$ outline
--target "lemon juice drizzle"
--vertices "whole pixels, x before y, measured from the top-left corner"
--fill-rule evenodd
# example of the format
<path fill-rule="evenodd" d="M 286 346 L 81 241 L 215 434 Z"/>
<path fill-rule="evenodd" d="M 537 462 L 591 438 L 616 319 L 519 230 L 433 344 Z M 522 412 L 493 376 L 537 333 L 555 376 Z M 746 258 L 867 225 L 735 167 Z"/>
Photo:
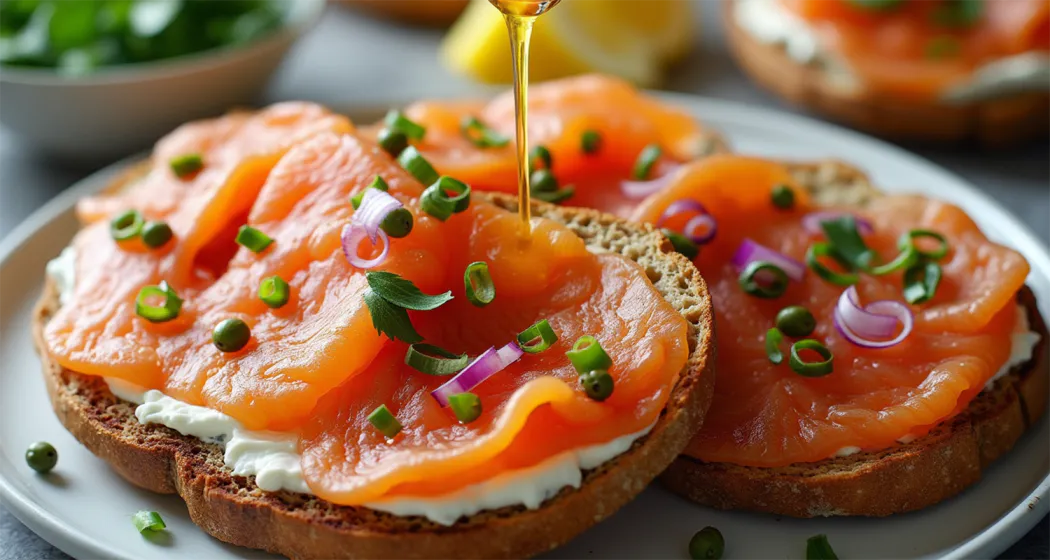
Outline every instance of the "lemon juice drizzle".
<path fill-rule="evenodd" d="M 528 158 L 527 99 L 530 42 L 533 25 L 537 17 L 557 4 L 561 0 L 489 0 L 493 5 L 503 13 L 507 26 L 510 40 L 514 77 L 514 89 L 516 140 L 518 167 L 518 191 L 519 215 L 524 224 L 526 235 L 531 233 L 531 200 L 530 174 Z"/>

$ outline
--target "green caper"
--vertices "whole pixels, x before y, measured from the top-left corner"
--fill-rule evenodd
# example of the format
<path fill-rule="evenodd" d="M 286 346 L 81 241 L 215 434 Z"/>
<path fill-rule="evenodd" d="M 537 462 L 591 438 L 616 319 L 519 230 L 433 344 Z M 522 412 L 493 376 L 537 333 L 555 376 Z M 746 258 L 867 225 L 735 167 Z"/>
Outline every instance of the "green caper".
<path fill-rule="evenodd" d="M 558 181 L 549 169 L 539 169 L 531 173 L 530 180 L 530 190 L 533 192 L 555 192 L 558 188 Z"/>
<path fill-rule="evenodd" d="M 665 228 L 660 231 L 669 239 L 675 251 L 687 257 L 688 259 L 693 260 L 699 255 L 699 246 L 687 237 L 678 232 Z"/>
<path fill-rule="evenodd" d="M 694 534 L 689 543 L 689 549 L 690 557 L 694 560 L 716 560 L 722 558 L 725 546 L 724 538 L 718 529 L 708 526 Z"/>
<path fill-rule="evenodd" d="M 778 184 L 772 188 L 771 195 L 772 202 L 777 208 L 784 209 L 789 209 L 793 207 L 795 202 L 795 196 L 794 192 L 789 186 L 782 184 Z"/>
<path fill-rule="evenodd" d="M 605 400 L 613 393 L 614 385 L 614 381 L 611 375 L 605 370 L 593 370 L 581 374 L 579 378 L 580 383 L 589 398 L 600 402 Z"/>
<path fill-rule="evenodd" d="M 381 148 L 393 157 L 399 156 L 403 150 L 407 148 L 409 144 L 407 136 L 401 131 L 384 128 L 379 131 L 377 140 Z"/>
<path fill-rule="evenodd" d="M 789 336 L 794 337 L 802 337 L 810 335 L 816 327 L 816 320 L 813 314 L 803 306 L 793 305 L 784 308 L 779 311 L 775 319 L 775 325 L 780 331 Z"/>
<path fill-rule="evenodd" d="M 171 228 L 167 223 L 160 221 L 152 221 L 146 223 L 143 227 L 141 234 L 142 240 L 145 245 L 151 248 L 160 248 L 173 238 L 173 232 Z"/>
<path fill-rule="evenodd" d="M 250 328 L 243 320 L 236 318 L 232 318 L 221 321 L 214 329 L 212 335 L 213 344 L 222 352 L 235 352 L 244 348 L 250 340 L 251 336 Z"/>
<path fill-rule="evenodd" d="M 407 208 L 397 208 L 389 213 L 379 226 L 391 237 L 396 238 L 402 238 L 408 235 L 412 231 L 414 221 L 412 213 Z"/>
<path fill-rule="evenodd" d="M 58 457 L 57 451 L 50 443 L 40 441 L 30 445 L 25 454 L 27 464 L 34 470 L 40 473 L 47 473 L 53 469 L 57 463 Z"/>

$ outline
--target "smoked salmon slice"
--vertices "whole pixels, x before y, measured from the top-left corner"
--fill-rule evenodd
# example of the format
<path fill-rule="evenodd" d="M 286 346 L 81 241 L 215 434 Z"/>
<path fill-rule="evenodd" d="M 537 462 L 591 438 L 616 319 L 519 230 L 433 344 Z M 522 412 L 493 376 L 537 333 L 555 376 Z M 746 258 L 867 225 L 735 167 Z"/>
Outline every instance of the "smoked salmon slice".
<path fill-rule="evenodd" d="M 478 200 L 442 222 L 420 208 L 424 186 L 372 141 L 356 134 L 349 121 L 307 108 L 307 113 L 281 121 L 266 111 L 251 117 L 235 116 L 183 128 L 161 143 L 145 175 L 130 191 L 99 198 L 83 206 L 97 216 L 76 238 L 78 284 L 72 297 L 49 323 L 44 334 L 48 350 L 59 364 L 79 372 L 116 378 L 230 415 L 248 429 L 298 433 L 306 483 L 319 496 L 341 504 L 360 504 L 400 497 L 441 495 L 507 471 L 534 466 L 556 455 L 645 431 L 656 422 L 688 357 L 687 322 L 657 292 L 639 265 L 617 254 L 593 254 L 570 229 L 546 219 L 534 219 L 530 239 L 516 214 Z M 474 389 L 483 404 L 479 419 L 462 424 L 429 393 L 448 379 L 422 373 L 404 364 L 407 345 L 379 333 L 363 296 L 369 289 L 364 270 L 352 266 L 342 252 L 341 229 L 356 215 L 350 201 L 378 177 L 414 217 L 411 234 L 389 241 L 389 256 L 372 271 L 393 272 L 428 294 L 451 291 L 454 299 L 432 311 L 410 311 L 411 322 L 427 342 L 457 353 L 481 354 L 487 347 L 506 344 L 539 319 L 547 319 L 559 338 L 549 350 L 523 356 Z M 602 402 L 587 397 L 565 352 L 584 334 L 596 337 L 613 360 L 614 393 Z M 104 217 L 135 208 L 149 219 L 169 219 L 176 238 L 158 249 L 112 239 Z M 134 301 L 140 288 L 167 280 L 185 302 L 175 320 L 153 324 L 136 315 Z M 474 261 L 487 262 L 498 297 L 486 307 L 472 306 L 464 292 L 464 270 Z M 238 351 L 222 352 L 211 341 L 214 325 L 231 318 L 241 319 L 251 330 L 250 342 Z M 201 150 L 206 167 L 189 180 L 170 177 L 169 156 L 188 149 Z M 277 274 L 291 287 L 287 305 L 270 309 L 256 294 L 261 281 Z M 394 439 L 387 438 L 366 420 L 379 404 L 385 404 L 405 428 Z M 273 243 L 258 252 L 232 243 L 238 227 L 246 224 L 269 236 Z M 262 128 L 287 126 L 264 143 Z M 180 188 L 181 201 L 160 192 Z"/>

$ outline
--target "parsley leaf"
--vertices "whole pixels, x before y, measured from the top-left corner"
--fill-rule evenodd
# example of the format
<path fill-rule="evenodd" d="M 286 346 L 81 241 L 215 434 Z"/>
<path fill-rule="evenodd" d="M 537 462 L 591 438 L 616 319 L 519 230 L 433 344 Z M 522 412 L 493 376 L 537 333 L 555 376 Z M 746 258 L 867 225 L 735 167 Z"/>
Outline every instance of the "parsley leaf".
<path fill-rule="evenodd" d="M 877 255 L 872 249 L 868 248 L 858 231 L 855 219 L 850 215 L 845 215 L 838 218 L 821 222 L 822 228 L 831 246 L 834 256 L 844 264 L 848 264 L 854 270 L 865 270 L 869 268 Z"/>
<path fill-rule="evenodd" d="M 390 272 L 378 271 L 366 273 L 366 278 L 371 290 L 387 302 L 401 308 L 422 311 L 435 309 L 453 298 L 451 291 L 435 295 L 426 295 L 410 281 Z"/>
<path fill-rule="evenodd" d="M 379 334 L 385 334 L 392 340 L 401 340 L 410 344 L 422 342 L 423 338 L 414 328 L 407 313 L 406 309 L 388 301 L 376 292 L 370 289 L 364 293 L 364 301 L 370 312 L 373 324 Z"/>

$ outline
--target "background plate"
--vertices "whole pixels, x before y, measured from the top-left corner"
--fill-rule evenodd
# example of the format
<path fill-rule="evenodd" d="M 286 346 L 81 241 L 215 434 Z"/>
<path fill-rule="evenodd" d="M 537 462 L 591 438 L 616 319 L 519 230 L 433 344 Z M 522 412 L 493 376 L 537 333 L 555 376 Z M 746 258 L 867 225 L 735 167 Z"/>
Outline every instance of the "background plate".
<path fill-rule="evenodd" d="M 32 215 L 0 243 L 0 354 L 3 358 L 0 388 L 0 498 L 20 520 L 57 547 L 78 558 L 264 558 L 270 555 L 220 543 L 192 525 L 180 498 L 156 495 L 130 486 L 75 441 L 60 425 L 51 411 L 30 337 L 29 316 L 43 281 L 44 265 L 67 244 L 78 227 L 71 208 L 79 197 L 102 187 L 123 166 L 119 163 L 80 182 Z M 707 524 L 719 527 L 727 541 L 727 558 L 804 558 L 806 537 L 826 532 L 840 558 L 994 557 L 1027 532 L 1047 513 L 1050 489 L 1050 421 L 1045 415 L 1008 455 L 994 465 L 981 483 L 958 497 L 924 511 L 879 519 L 830 519 L 798 520 L 757 514 L 715 511 L 693 505 L 655 485 L 617 514 L 546 557 L 688 558 L 687 543 L 693 533 Z M 736 104 L 681 95 L 665 95 L 668 100 L 691 110 L 702 120 L 725 134 L 737 151 L 791 159 L 839 158 L 863 165 L 880 188 L 891 191 L 912 191 L 950 200 L 966 209 L 992 239 L 1015 247 L 1027 257 L 1033 268 L 1028 281 L 1038 297 L 1042 314 L 1050 317 L 1050 254 L 1019 221 L 965 181 L 911 154 L 864 136 L 812 120 Z M 24 464 L 23 450 L 35 440 L 49 440 L 60 451 L 59 467 L 49 476 L 38 476 Z M 141 537 L 131 525 L 130 516 L 141 508 L 160 511 L 170 529 L 152 540 Z"/>

